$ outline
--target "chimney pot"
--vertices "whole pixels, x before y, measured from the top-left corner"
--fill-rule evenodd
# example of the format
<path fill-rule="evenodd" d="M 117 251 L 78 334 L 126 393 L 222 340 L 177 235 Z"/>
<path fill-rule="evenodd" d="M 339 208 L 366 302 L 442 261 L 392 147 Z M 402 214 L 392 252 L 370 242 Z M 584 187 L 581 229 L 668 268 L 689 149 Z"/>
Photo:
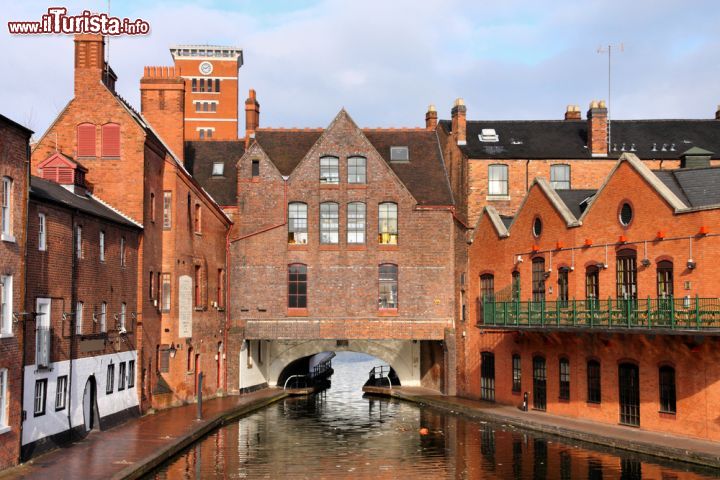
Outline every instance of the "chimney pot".
<path fill-rule="evenodd" d="M 246 149 L 249 144 L 250 139 L 254 137 L 255 131 L 259 126 L 260 106 L 256 98 L 256 91 L 250 88 L 247 100 L 245 101 L 246 123 L 246 133 L 245 137 L 246 141 Z"/>
<path fill-rule="evenodd" d="M 605 102 L 595 100 L 590 103 L 590 108 L 587 113 L 588 130 L 587 135 L 588 148 L 593 157 L 606 157 L 608 154 L 608 113 Z"/>
<path fill-rule="evenodd" d="M 428 107 L 425 118 L 426 122 L 426 129 L 431 130 L 436 128 L 437 124 L 437 112 L 435 106 L 431 104 Z"/>
<path fill-rule="evenodd" d="M 457 98 L 451 111 L 452 125 L 452 134 L 455 138 L 457 145 L 466 145 L 466 107 L 462 98 Z"/>
<path fill-rule="evenodd" d="M 578 105 L 571 104 L 567 106 L 565 114 L 565 120 L 579 120 L 581 119 L 581 115 L 580 110 Z"/>

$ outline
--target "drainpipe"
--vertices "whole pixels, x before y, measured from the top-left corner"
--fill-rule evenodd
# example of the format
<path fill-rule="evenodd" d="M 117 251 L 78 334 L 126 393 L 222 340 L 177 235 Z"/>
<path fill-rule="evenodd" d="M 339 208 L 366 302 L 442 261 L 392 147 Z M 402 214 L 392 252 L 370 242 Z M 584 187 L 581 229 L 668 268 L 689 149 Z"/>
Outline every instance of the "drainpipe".
<path fill-rule="evenodd" d="M 67 412 L 69 432 L 68 437 L 71 443 L 73 439 L 72 413 L 73 375 L 73 368 L 74 346 L 76 338 L 76 312 L 70 315 L 70 332 L 69 363 L 68 388 L 68 401 Z M 73 248 L 72 257 L 71 292 L 71 303 L 70 310 L 73 312 L 77 302 L 77 253 Z M 75 216 L 75 212 L 72 213 L 71 219 L 72 245 L 76 246 L 76 241 L 74 236 L 76 231 Z M 53 355 L 50 351 L 48 355 Z"/>
<path fill-rule="evenodd" d="M 22 301 L 26 308 L 23 310 L 27 310 L 27 291 L 26 287 L 27 283 L 27 256 L 28 252 L 27 241 L 27 234 L 29 226 L 29 202 L 31 171 L 31 149 L 29 143 L 26 147 L 25 174 L 26 174 L 25 185 L 25 222 L 23 234 L 24 236 L 24 245 L 22 275 L 23 281 L 21 282 Z M 22 435 L 25 418 L 23 414 L 24 410 L 25 378 L 24 374 L 26 362 L 26 331 L 27 333 L 26 324 L 27 316 L 22 316 L 22 343 L 18 345 L 22 352 L 20 392 L 20 409 L 19 438 L 19 452 L 22 452 Z"/>
<path fill-rule="evenodd" d="M 228 374 L 226 353 L 228 350 L 229 326 L 229 302 L 226 300 L 229 298 L 230 284 L 230 273 L 229 269 L 230 263 L 230 236 L 231 226 L 229 225 L 226 232 L 225 261 L 225 271 L 226 275 L 225 282 L 225 289 L 223 302 L 225 318 L 224 333 L 224 347 L 222 352 L 218 352 L 218 355 L 223 355 L 226 357 L 221 359 L 224 371 L 223 372 L 223 383 L 225 390 L 225 395 L 228 395 Z"/>
<path fill-rule="evenodd" d="M 529 189 L 529 167 L 530 159 L 527 159 L 526 162 L 526 170 L 525 174 L 526 178 L 526 193 Z"/>

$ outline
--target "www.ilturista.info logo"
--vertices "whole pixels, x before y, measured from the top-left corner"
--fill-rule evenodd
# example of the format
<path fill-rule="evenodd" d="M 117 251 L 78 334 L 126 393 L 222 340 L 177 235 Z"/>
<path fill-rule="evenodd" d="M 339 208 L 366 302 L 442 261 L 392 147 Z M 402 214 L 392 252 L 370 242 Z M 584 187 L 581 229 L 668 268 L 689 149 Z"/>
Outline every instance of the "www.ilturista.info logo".
<path fill-rule="evenodd" d="M 127 18 L 112 17 L 105 13 L 93 13 L 87 10 L 76 16 L 67 15 L 67 9 L 63 7 L 52 7 L 47 9 L 47 14 L 43 15 L 40 21 L 28 21 L 8 22 L 8 29 L 11 34 L 26 35 L 53 34 L 96 34 L 116 36 L 121 35 L 147 35 L 150 31 L 149 23 L 141 19 L 131 20 Z"/>

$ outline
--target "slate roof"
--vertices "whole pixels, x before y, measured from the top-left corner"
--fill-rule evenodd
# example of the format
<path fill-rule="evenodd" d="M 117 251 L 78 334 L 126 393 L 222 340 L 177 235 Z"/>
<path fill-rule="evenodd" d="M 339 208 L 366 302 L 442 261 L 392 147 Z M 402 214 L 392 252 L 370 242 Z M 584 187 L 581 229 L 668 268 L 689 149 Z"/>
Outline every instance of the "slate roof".
<path fill-rule="evenodd" d="M 593 159 L 587 147 L 587 120 L 547 120 L 513 121 L 480 120 L 467 122 L 467 145 L 460 147 L 470 159 Z M 682 152 L 696 146 L 715 152 L 720 152 L 720 120 L 692 120 L 682 119 L 678 120 L 611 120 L 612 149 L 607 158 L 619 158 L 625 151 L 634 153 L 642 159 L 679 159 Z M 482 129 L 494 129 L 499 137 L 499 142 L 482 142 L 478 139 Z M 440 126 L 446 131 L 451 131 L 451 120 L 440 120 Z M 720 154 L 714 154 L 713 159 L 720 159 Z"/>
<path fill-rule="evenodd" d="M 453 201 L 436 132 L 422 129 L 368 129 L 363 131 L 367 138 L 398 177 L 421 205 L 452 205 Z M 236 201 L 237 183 L 235 179 L 228 176 L 236 173 L 235 166 L 228 168 L 228 162 L 236 162 L 244 151 L 244 141 L 198 141 L 185 143 L 185 161 L 186 167 L 206 190 L 222 205 L 234 205 Z M 255 139 L 282 175 L 289 176 L 324 132 L 320 129 L 305 130 L 261 129 L 255 133 Z M 410 162 L 390 162 L 390 146 L 408 146 Z M 212 163 L 216 161 L 226 162 L 224 179 L 214 179 L 211 174 Z"/>
<path fill-rule="evenodd" d="M 720 167 L 708 167 L 704 168 L 688 168 L 669 170 L 653 171 L 654 174 L 682 201 L 689 207 L 701 207 L 720 204 Z"/>
<path fill-rule="evenodd" d="M 21 131 L 26 136 L 29 138 L 34 132 L 28 128 L 1 114 L 0 115 L 0 124 L 5 124 L 17 129 Z"/>
<path fill-rule="evenodd" d="M 596 192 L 596 190 L 581 189 L 556 189 L 555 191 L 561 199 L 570 210 L 577 220 L 579 219 L 583 212 L 586 205 L 582 206 L 583 202 L 587 199 L 593 196 Z"/>
<path fill-rule="evenodd" d="M 185 154 L 184 161 L 186 169 L 211 196 L 219 205 L 226 206 L 237 205 L 237 163 L 245 152 L 244 141 L 214 141 L 193 141 L 185 142 Z M 213 176 L 212 171 L 214 162 L 221 162 L 224 166 L 224 174 L 220 176 Z"/>
<path fill-rule="evenodd" d="M 35 176 L 31 176 L 30 189 L 30 198 L 36 200 L 54 203 L 67 208 L 80 211 L 93 216 L 116 223 L 136 228 L 142 228 L 142 226 L 123 215 L 103 202 L 94 197 L 90 194 L 82 195 L 78 195 L 58 184 Z"/>

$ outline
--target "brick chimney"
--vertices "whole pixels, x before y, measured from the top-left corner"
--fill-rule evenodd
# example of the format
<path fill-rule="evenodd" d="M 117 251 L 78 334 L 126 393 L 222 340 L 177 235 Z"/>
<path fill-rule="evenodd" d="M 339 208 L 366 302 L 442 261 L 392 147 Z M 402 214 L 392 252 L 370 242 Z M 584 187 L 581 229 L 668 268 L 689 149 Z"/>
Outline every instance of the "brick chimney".
<path fill-rule="evenodd" d="M 720 120 L 720 106 L 719 104 L 715 113 L 715 118 L 716 120 Z"/>
<path fill-rule="evenodd" d="M 451 111 L 452 125 L 452 133 L 455 138 L 458 145 L 466 145 L 466 107 L 462 98 L 457 98 Z"/>
<path fill-rule="evenodd" d="M 103 71 L 105 66 L 104 51 L 104 47 L 105 43 L 102 35 L 88 34 L 80 34 L 75 36 L 74 40 L 75 44 L 74 67 L 74 86 L 75 96 L 84 93 L 90 85 L 103 81 Z"/>
<path fill-rule="evenodd" d="M 608 111 L 605 102 L 601 101 L 592 101 L 589 109 L 587 113 L 588 133 L 588 148 L 593 157 L 603 157 L 608 155 Z"/>
<path fill-rule="evenodd" d="M 246 123 L 246 133 L 245 137 L 246 145 L 249 145 L 251 136 L 254 136 L 255 131 L 259 126 L 260 106 L 256 98 L 256 91 L 253 89 L 249 89 L 249 97 L 245 100 Z"/>
<path fill-rule="evenodd" d="M 178 68 L 163 66 L 157 67 L 147 65 L 144 69 L 144 74 L 140 81 L 141 101 L 141 111 L 144 117 L 149 121 L 153 128 L 179 159 L 183 161 L 184 153 L 184 111 L 185 83 Z"/>
<path fill-rule="evenodd" d="M 431 104 L 428 107 L 425 117 L 426 129 L 430 130 L 434 130 L 437 126 L 438 116 L 435 106 Z"/>
<path fill-rule="evenodd" d="M 566 110 L 564 119 L 567 120 L 581 120 L 581 116 L 580 107 L 577 105 L 567 105 L 567 109 Z"/>

